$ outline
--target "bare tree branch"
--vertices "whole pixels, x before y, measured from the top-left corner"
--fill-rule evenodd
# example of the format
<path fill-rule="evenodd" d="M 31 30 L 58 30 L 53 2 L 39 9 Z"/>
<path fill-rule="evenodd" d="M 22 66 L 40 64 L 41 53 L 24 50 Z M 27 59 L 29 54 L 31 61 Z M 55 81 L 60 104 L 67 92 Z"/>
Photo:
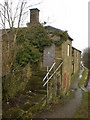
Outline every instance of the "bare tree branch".
<path fill-rule="evenodd" d="M 20 15 L 17 16 L 17 13 L 19 8 L 20 2 L 22 0 L 19 0 L 18 4 L 17 4 L 14 16 L 13 20 L 12 24 L 13 23 L 14 26 L 15 19 Z"/>
<path fill-rule="evenodd" d="M 11 29 L 12 27 L 10 21 L 10 16 L 9 12 L 10 14 L 8 2 L 6 2 L 6 9 L 7 15 L 9 26 Z"/>
<path fill-rule="evenodd" d="M 23 10 L 24 2 L 22 2 L 20 10 L 19 19 L 18 24 L 18 28 L 19 28 L 22 15 Z"/>

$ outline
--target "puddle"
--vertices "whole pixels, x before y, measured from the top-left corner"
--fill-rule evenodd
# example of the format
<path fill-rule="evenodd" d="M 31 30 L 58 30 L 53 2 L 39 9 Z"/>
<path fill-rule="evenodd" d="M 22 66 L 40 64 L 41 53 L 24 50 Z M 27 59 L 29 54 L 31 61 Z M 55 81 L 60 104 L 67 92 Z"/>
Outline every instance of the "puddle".
<path fill-rule="evenodd" d="M 82 77 L 82 75 L 79 75 L 80 80 Z"/>

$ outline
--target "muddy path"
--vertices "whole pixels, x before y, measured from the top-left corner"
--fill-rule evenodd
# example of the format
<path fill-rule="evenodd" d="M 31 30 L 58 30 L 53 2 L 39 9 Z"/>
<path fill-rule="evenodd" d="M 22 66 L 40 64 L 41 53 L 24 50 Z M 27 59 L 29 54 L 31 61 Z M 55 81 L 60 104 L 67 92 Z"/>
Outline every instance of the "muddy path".
<path fill-rule="evenodd" d="M 54 105 L 53 108 L 52 106 L 50 110 L 42 112 L 37 115 L 36 114 L 36 118 L 72 118 L 72 117 L 76 110 L 79 106 L 81 102 L 82 98 L 82 92 L 80 88 L 78 87 L 78 83 L 80 79 L 80 78 L 82 75 L 83 70 L 81 70 L 77 77 L 71 85 L 71 89 L 74 93 L 75 94 L 74 97 L 68 100 L 67 101 L 64 105 L 61 106 L 60 104 Z"/>

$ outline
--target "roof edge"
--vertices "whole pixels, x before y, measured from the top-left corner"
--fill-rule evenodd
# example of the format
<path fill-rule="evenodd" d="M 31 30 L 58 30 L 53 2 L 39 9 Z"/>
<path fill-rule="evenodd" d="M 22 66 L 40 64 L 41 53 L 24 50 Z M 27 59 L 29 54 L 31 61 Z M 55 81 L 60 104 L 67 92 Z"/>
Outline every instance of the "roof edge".
<path fill-rule="evenodd" d="M 80 52 L 81 52 L 83 51 L 79 50 L 76 48 L 72 46 L 72 48 Z"/>

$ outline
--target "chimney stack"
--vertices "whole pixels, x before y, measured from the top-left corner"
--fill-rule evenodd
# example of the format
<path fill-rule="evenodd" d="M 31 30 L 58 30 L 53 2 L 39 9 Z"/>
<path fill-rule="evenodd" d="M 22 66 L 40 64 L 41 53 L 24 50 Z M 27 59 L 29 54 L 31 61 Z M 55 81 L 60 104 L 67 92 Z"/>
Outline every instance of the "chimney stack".
<path fill-rule="evenodd" d="M 30 9 L 30 24 L 39 24 L 39 12 L 40 10 L 36 8 L 32 9 Z"/>

